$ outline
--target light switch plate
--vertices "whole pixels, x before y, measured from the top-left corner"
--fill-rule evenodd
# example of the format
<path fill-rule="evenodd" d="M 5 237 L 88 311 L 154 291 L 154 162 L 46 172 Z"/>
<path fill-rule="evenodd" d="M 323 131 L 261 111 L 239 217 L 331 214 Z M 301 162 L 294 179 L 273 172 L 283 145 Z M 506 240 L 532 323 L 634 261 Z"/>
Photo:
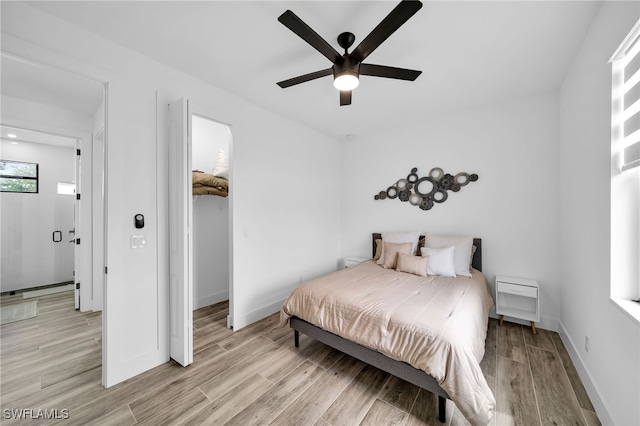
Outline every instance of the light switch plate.
<path fill-rule="evenodd" d="M 144 235 L 137 235 L 131 234 L 130 237 L 131 248 L 133 249 L 142 248 L 146 247 L 146 240 Z"/>

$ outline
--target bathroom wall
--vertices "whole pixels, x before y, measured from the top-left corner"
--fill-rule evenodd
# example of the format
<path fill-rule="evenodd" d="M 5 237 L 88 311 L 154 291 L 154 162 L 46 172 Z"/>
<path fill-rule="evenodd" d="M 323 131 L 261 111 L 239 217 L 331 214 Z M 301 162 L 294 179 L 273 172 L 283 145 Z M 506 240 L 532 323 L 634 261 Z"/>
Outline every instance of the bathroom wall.
<path fill-rule="evenodd" d="M 75 181 L 75 149 L 28 142 L 17 142 L 1 139 L 1 159 L 35 163 L 39 163 L 39 193 L 20 193 L 0 192 L 0 223 L 2 239 L 0 287 L 2 292 L 18 290 L 73 280 L 74 260 L 74 245 L 68 242 L 74 237 L 68 233 L 74 228 L 74 195 L 57 195 L 57 183 Z M 62 231 L 62 241 L 54 243 L 52 237 L 55 230 Z"/>

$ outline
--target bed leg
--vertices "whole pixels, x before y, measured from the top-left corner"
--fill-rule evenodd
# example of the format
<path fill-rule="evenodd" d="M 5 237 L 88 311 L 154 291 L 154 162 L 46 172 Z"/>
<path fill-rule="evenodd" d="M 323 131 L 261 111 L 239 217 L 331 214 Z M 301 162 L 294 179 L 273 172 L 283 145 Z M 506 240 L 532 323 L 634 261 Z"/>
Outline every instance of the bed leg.
<path fill-rule="evenodd" d="M 298 330 L 294 330 L 294 343 L 296 348 L 299 347 L 299 332 Z"/>
<path fill-rule="evenodd" d="M 443 396 L 438 396 L 438 419 L 441 423 L 445 423 L 446 421 L 446 400 Z"/>

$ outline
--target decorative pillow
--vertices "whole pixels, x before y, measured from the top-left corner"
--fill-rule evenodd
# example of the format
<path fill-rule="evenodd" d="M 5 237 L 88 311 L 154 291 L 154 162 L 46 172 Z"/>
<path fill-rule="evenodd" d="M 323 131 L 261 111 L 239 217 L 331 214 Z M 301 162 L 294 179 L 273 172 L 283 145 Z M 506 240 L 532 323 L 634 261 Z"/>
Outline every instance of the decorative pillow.
<path fill-rule="evenodd" d="M 455 248 L 454 253 L 455 274 L 471 277 L 469 265 L 471 262 L 472 255 L 473 237 L 465 236 L 448 236 L 427 234 L 425 241 L 425 247 L 432 248 L 439 248 L 452 246 Z"/>
<path fill-rule="evenodd" d="M 428 257 L 427 270 L 427 275 L 437 275 L 445 277 L 456 277 L 456 272 L 454 260 L 455 249 L 453 245 L 448 247 L 440 248 L 433 248 L 425 247 L 420 250 L 423 257 Z"/>
<path fill-rule="evenodd" d="M 383 256 L 384 260 L 381 266 L 387 269 L 395 269 L 397 264 L 398 255 L 401 254 L 411 255 L 412 245 L 411 243 L 396 243 L 384 242 L 383 247 Z"/>
<path fill-rule="evenodd" d="M 420 236 L 421 231 L 412 231 L 408 232 L 388 232 L 382 233 L 383 247 L 385 242 L 396 243 L 412 243 L 412 248 L 410 254 L 414 255 L 418 253 L 417 249 L 418 245 L 418 241 Z M 384 261 L 384 250 L 383 248 L 381 258 L 376 262 L 380 265 L 382 265 Z"/>
<path fill-rule="evenodd" d="M 376 247 L 375 254 L 373 260 L 377 262 L 380 258 L 382 254 L 382 239 L 376 239 L 375 242 Z"/>
<path fill-rule="evenodd" d="M 427 276 L 427 266 L 429 258 L 428 256 L 413 256 L 400 253 L 398 254 L 397 265 L 396 270 L 400 272 L 405 272 L 420 276 Z"/>
<path fill-rule="evenodd" d="M 212 173 L 214 176 L 221 177 L 228 179 L 229 177 L 229 166 L 228 159 L 225 153 L 222 149 L 219 149 L 213 169 Z"/>

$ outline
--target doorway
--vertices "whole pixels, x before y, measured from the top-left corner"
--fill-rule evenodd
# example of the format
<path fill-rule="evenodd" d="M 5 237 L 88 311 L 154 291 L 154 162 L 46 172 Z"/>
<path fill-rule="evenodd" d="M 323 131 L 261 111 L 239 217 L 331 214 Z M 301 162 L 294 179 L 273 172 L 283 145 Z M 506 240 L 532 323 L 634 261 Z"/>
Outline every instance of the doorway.
<path fill-rule="evenodd" d="M 230 162 L 232 155 L 232 139 L 230 126 L 210 118 L 216 115 L 192 105 L 187 98 L 169 104 L 169 229 L 170 357 L 183 366 L 193 363 L 193 306 L 207 306 L 227 298 L 230 306 L 228 318 L 232 316 L 233 281 L 232 270 L 232 200 Z M 199 281 L 195 280 L 194 267 L 197 263 Z M 206 240 L 205 232 L 216 241 Z M 232 324 L 228 319 L 227 324 L 231 328 Z M 214 224 L 211 218 L 217 218 Z M 211 270 L 211 264 L 217 265 Z"/>
<path fill-rule="evenodd" d="M 55 244 L 65 252 L 50 262 L 55 274 L 72 279 L 72 287 L 80 293 L 75 307 L 73 295 L 66 292 L 38 297 L 36 316 L 28 321 L 42 322 L 48 331 L 47 336 L 59 336 L 59 325 L 79 319 L 75 333 L 68 334 L 65 339 L 89 339 L 85 343 L 90 351 L 70 354 L 78 368 L 67 369 L 70 357 L 62 357 L 60 364 L 69 375 L 80 374 L 90 368 L 99 374 L 102 369 L 102 317 L 104 284 L 105 202 L 103 189 L 106 171 L 104 167 L 106 108 L 106 85 L 75 73 L 2 50 L 0 91 L 2 107 L 0 125 L 35 135 L 45 135 L 49 139 L 61 136 L 67 140 L 64 157 L 68 162 L 71 172 L 50 181 L 50 173 L 64 160 L 48 161 L 57 158 L 50 144 L 39 143 L 38 150 L 48 149 L 38 161 L 40 185 L 38 194 L 22 194 L 34 196 L 28 202 L 36 202 L 36 211 L 46 209 L 38 199 L 45 195 L 55 198 L 52 216 L 56 210 L 55 204 L 64 205 L 61 211 L 54 214 L 67 221 L 49 226 L 37 235 L 38 244 Z M 33 252 L 24 246 L 24 239 L 15 232 L 11 240 L 3 233 L 2 243 L 3 263 L 5 250 L 14 251 L 19 248 L 23 258 L 33 257 Z M 21 234 L 33 234 L 41 227 L 38 219 L 24 215 Z M 10 288 L 4 263 L 0 284 L 1 291 Z M 51 279 L 40 278 L 27 284 L 31 287 L 49 284 Z M 21 353 L 15 352 L 15 365 L 22 365 Z M 14 201 L 2 202 L 3 211 L 11 207 Z M 35 146 L 36 142 L 23 137 L 24 147 L 29 143 Z M 62 259 L 68 258 L 70 247 L 73 252 L 71 263 Z M 3 148 L 1 158 L 13 152 Z M 60 315 L 60 321 L 53 320 L 51 314 Z M 24 275 L 28 272 L 23 264 L 20 272 Z M 5 221 L 7 217 L 4 211 L 0 220 Z M 45 269 L 39 263 L 36 270 Z"/>
<path fill-rule="evenodd" d="M 25 299 L 34 294 L 50 294 L 74 290 L 77 253 L 75 233 L 79 225 L 76 197 L 76 145 L 80 143 L 73 138 L 0 125 L 1 144 L 0 148 L 0 194 L 1 216 L 0 225 L 4 241 L 1 245 L 2 257 L 2 293 L 23 293 Z M 79 293 L 77 289 L 75 308 L 79 309 Z"/>
<path fill-rule="evenodd" d="M 200 195 L 195 194 L 192 185 L 193 261 L 193 309 L 195 310 L 221 302 L 229 300 L 229 208 L 228 187 L 229 153 L 231 134 L 230 127 L 205 117 L 193 114 L 192 119 L 192 129 L 193 133 L 191 157 L 193 176 L 210 175 L 221 179 L 216 183 L 224 183 L 223 179 L 227 181 L 226 191 L 222 186 L 213 191 L 204 192 Z"/>
<path fill-rule="evenodd" d="M 11 139 L 7 144 L 7 152 L 24 151 L 28 145 L 41 148 L 47 146 L 68 149 L 71 156 L 71 175 L 54 182 L 50 180 L 52 170 L 58 170 L 60 161 L 49 161 L 52 157 L 44 155 L 42 160 L 50 162 L 41 171 L 44 186 L 42 192 L 22 199 L 37 204 L 35 210 L 47 209 L 42 200 L 47 197 L 54 197 L 59 207 L 72 205 L 71 223 L 53 227 L 37 236 L 38 244 L 55 244 L 64 259 L 73 246 L 74 253 L 71 269 L 71 279 L 78 292 L 76 308 L 84 312 L 101 311 L 103 286 L 102 273 L 97 280 L 94 272 L 101 271 L 104 260 L 101 253 L 94 253 L 94 248 L 104 246 L 103 215 L 94 213 L 104 211 L 104 201 L 102 195 L 104 164 L 102 154 L 104 143 L 96 136 L 104 133 L 105 121 L 105 85 L 95 81 L 58 68 L 2 50 L 1 89 L 2 111 L 0 125 L 12 129 L 12 133 L 18 135 L 22 145 L 13 146 Z M 15 235 L 13 240 L 2 239 L 3 253 L 10 249 L 15 257 L 19 251 L 22 258 L 29 258 L 34 249 L 14 250 L 15 247 L 23 247 L 23 236 L 32 235 L 37 227 L 33 217 L 23 216 L 25 231 Z M 41 286 L 59 282 L 57 278 L 52 282 L 44 278 L 39 280 L 31 279 L 19 286 Z M 9 283 L 9 277 L 3 273 L 0 287 L 2 291 L 18 284 Z M 66 195 L 58 194 L 58 183 L 63 191 L 75 190 L 74 194 Z M 62 259 L 49 268 L 64 270 Z M 25 275 L 32 272 L 23 267 Z"/>

